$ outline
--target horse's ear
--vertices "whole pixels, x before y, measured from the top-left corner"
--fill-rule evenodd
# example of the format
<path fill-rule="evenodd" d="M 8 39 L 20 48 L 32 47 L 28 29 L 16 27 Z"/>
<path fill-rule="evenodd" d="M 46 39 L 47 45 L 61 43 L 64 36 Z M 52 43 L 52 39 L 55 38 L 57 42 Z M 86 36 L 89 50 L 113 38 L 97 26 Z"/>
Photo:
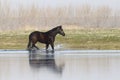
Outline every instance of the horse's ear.
<path fill-rule="evenodd" d="M 60 25 L 59 28 L 62 28 L 62 25 Z"/>

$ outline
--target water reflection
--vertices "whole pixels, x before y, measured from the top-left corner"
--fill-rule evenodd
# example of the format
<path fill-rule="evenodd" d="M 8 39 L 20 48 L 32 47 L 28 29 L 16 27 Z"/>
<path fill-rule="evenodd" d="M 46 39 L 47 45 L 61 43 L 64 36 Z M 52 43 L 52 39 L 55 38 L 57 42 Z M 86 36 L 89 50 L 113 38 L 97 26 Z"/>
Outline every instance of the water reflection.
<path fill-rule="evenodd" d="M 62 68 L 57 66 L 56 63 L 55 59 L 55 55 L 53 53 L 49 52 L 49 54 L 47 51 L 47 53 L 43 51 L 44 52 L 41 52 L 37 51 L 39 52 L 33 51 L 35 52 L 31 52 L 29 55 L 29 62 L 31 69 L 35 70 L 39 69 L 38 70 L 41 68 L 46 68 L 56 73 L 57 73 L 61 74 L 62 72 Z"/>

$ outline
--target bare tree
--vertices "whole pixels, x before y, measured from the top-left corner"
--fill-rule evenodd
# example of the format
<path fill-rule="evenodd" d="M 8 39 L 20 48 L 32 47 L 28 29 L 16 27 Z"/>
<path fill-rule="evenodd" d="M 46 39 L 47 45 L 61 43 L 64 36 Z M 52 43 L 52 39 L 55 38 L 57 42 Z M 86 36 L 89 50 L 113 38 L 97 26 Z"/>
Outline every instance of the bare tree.
<path fill-rule="evenodd" d="M 111 14 L 111 9 L 109 7 L 103 6 L 101 7 L 96 9 L 96 11 L 94 13 L 94 18 L 96 27 L 102 27 L 100 26 L 104 27 L 103 26 L 105 27 L 105 25 Z"/>
<path fill-rule="evenodd" d="M 70 6 L 57 7 L 55 8 L 50 6 L 44 7 L 38 7 L 38 5 L 34 3 L 30 6 L 28 7 L 21 5 L 23 4 L 19 5 L 19 6 L 17 10 L 12 9 L 10 6 L 9 0 L 7 0 L 1 4 L 1 0 L 0 1 L 0 30 L 9 29 L 15 30 L 13 29 L 24 29 L 26 25 L 34 28 L 41 28 L 41 26 L 53 26 L 62 24 L 67 25 L 76 25 L 84 27 L 100 27 L 98 28 L 105 27 L 119 27 L 120 25 L 120 11 L 115 11 L 109 8 L 109 6 L 102 6 L 95 8 L 94 8 L 87 4 L 85 5 L 74 6 L 68 5 Z"/>

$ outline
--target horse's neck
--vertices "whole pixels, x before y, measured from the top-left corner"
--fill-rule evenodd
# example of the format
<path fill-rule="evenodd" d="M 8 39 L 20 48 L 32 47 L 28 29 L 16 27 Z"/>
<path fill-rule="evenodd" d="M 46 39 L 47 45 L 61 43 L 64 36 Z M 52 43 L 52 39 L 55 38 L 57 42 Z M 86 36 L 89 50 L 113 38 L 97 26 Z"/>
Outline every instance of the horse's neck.
<path fill-rule="evenodd" d="M 54 37 L 58 34 L 57 30 L 52 30 L 54 31 L 50 31 L 49 34 L 50 35 Z"/>

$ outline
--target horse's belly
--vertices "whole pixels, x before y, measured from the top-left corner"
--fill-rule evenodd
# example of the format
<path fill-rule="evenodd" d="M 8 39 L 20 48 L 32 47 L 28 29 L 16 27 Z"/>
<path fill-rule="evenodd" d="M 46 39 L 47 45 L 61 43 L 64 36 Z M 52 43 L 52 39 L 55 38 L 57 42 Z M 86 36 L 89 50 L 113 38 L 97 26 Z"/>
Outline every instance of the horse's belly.
<path fill-rule="evenodd" d="M 41 40 L 38 42 L 42 43 L 46 43 L 47 42 Z"/>

